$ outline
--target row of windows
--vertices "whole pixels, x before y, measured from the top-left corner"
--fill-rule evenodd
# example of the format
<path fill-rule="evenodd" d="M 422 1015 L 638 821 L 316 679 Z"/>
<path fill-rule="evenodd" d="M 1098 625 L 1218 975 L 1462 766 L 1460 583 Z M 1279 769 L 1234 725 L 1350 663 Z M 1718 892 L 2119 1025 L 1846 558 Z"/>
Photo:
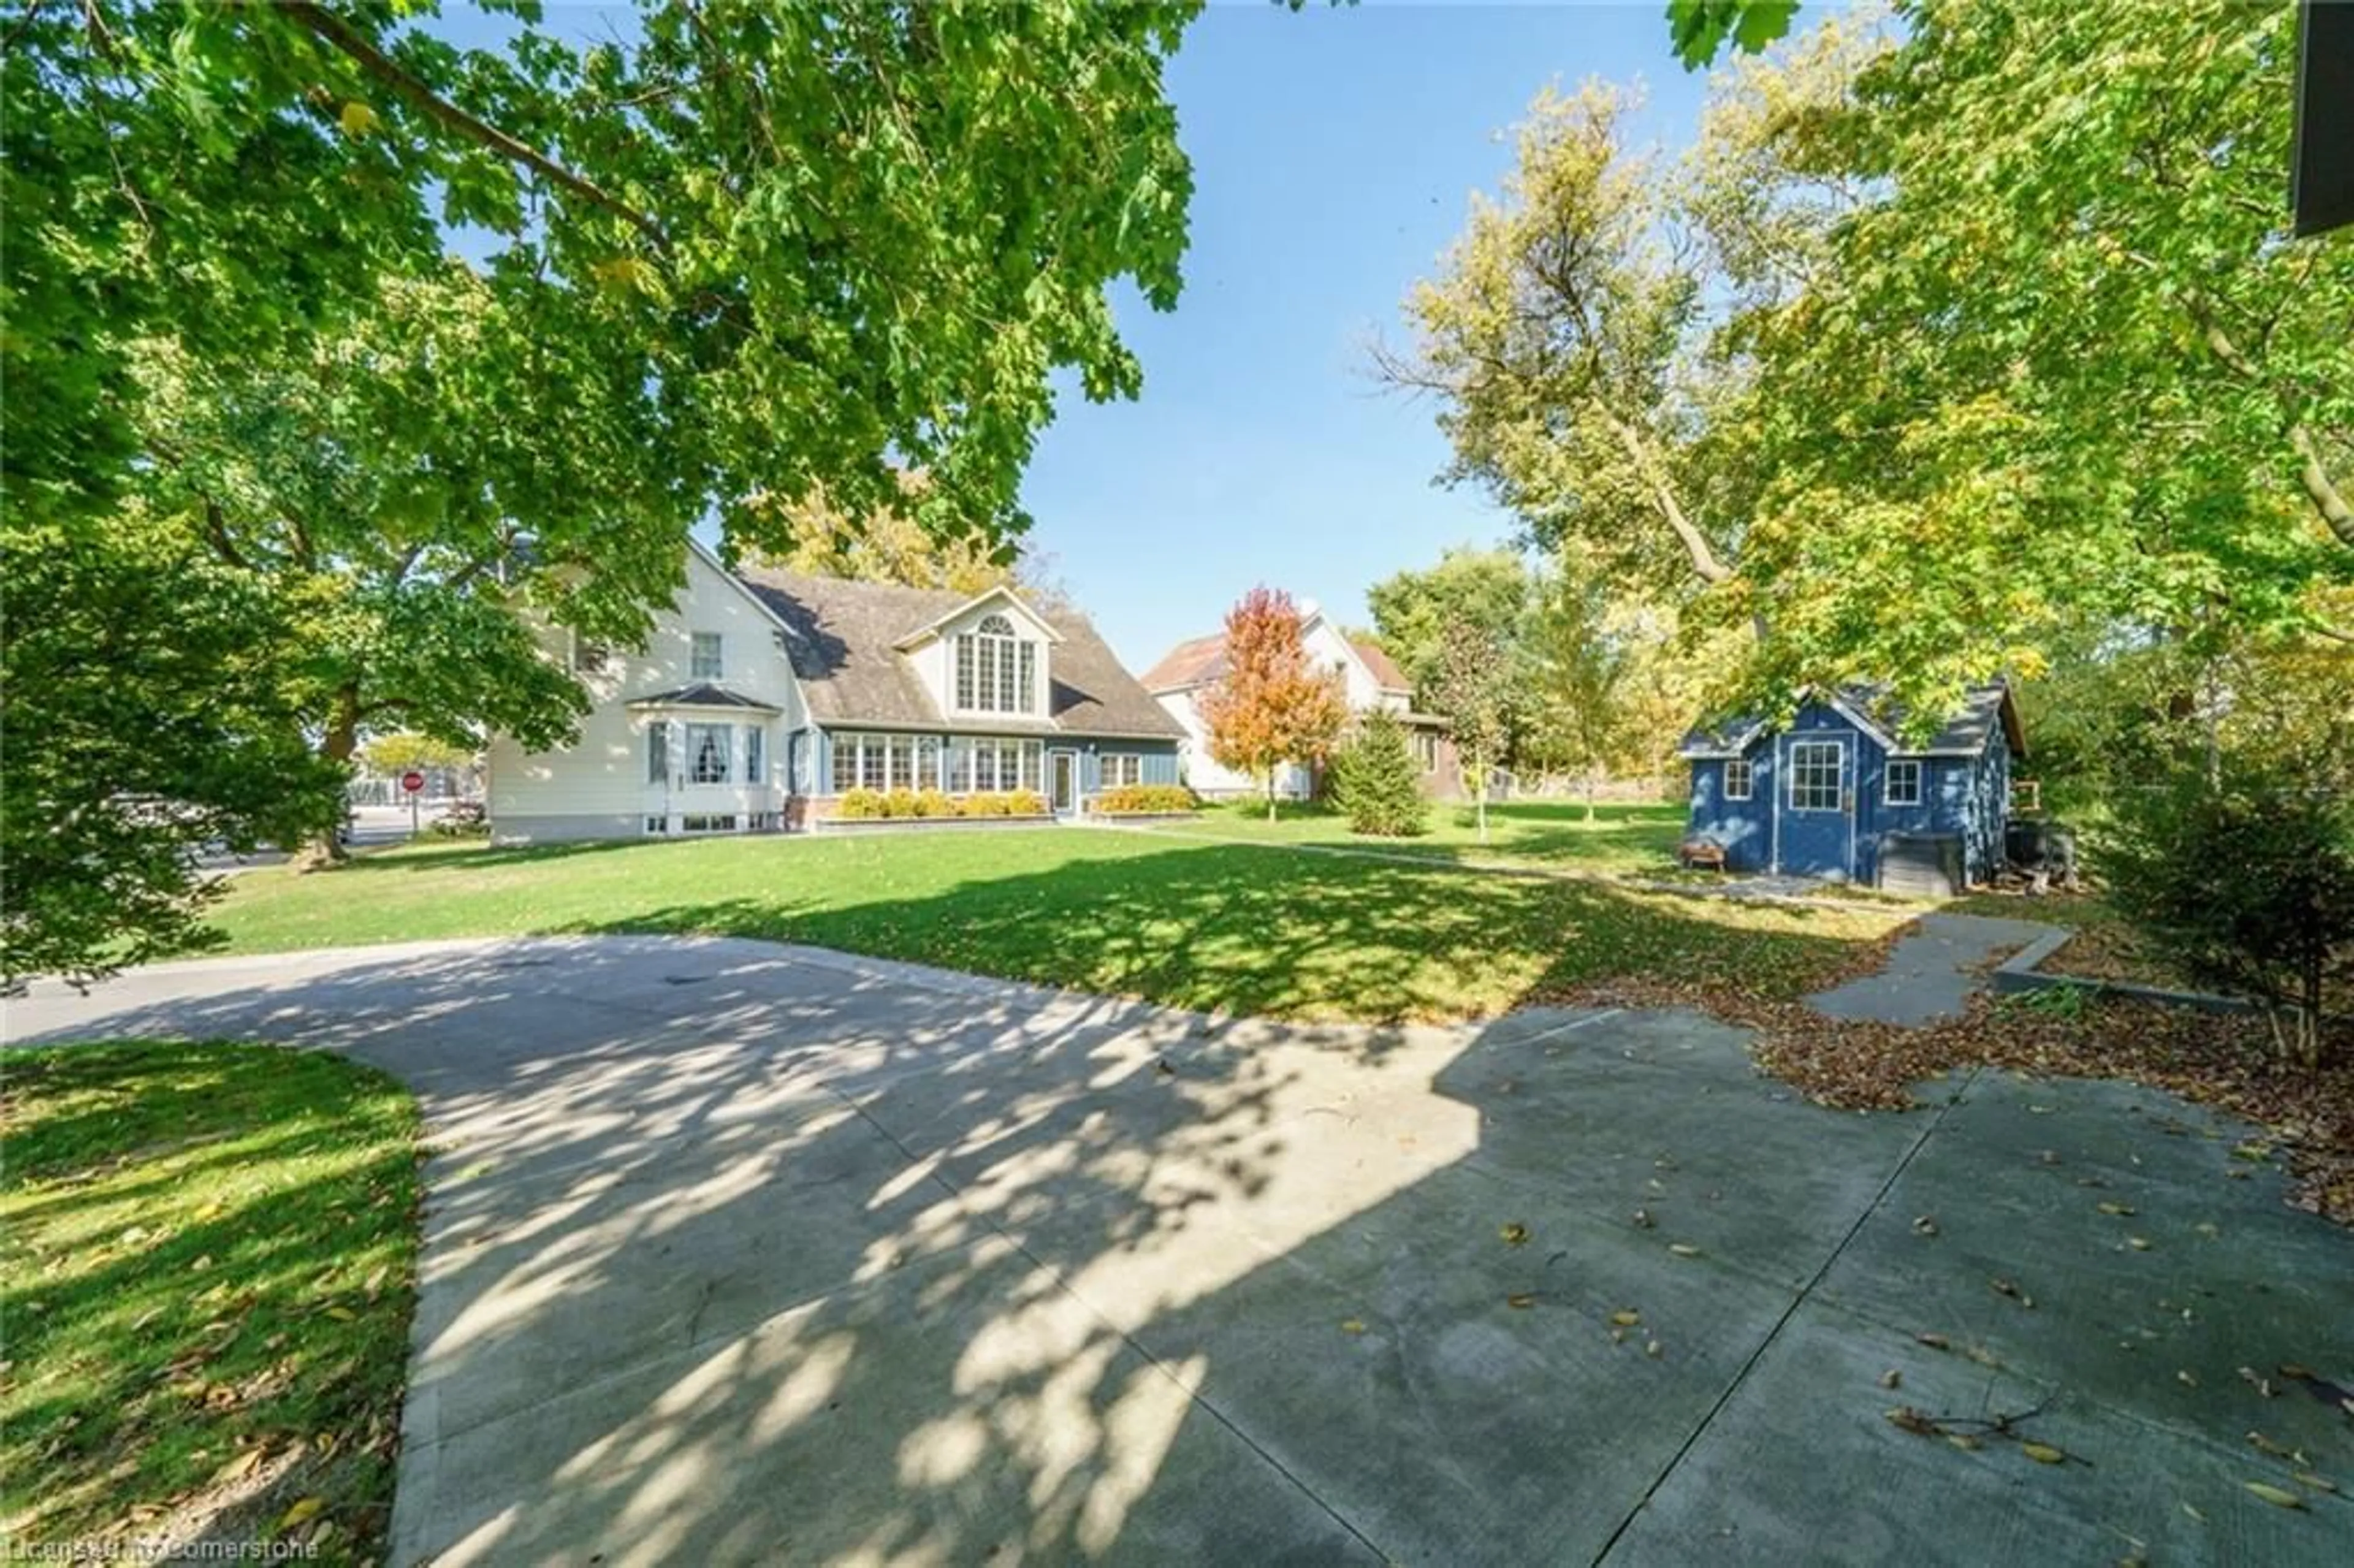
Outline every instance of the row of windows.
<path fill-rule="evenodd" d="M 834 794 L 859 788 L 873 789 L 936 788 L 954 794 L 1042 788 L 1043 743 L 1036 740 L 959 739 L 929 736 L 847 734 L 834 736 L 830 782 Z"/>
<path fill-rule="evenodd" d="M 1836 742 L 1801 742 L 1791 745 L 1788 756 L 1788 798 L 1791 810 L 1840 810 L 1845 749 Z M 1884 765 L 1883 802 L 1894 806 L 1919 805 L 1923 800 L 1924 770 L 1920 759 L 1890 758 Z M 1727 800 L 1744 801 L 1754 797 L 1754 766 L 1748 758 L 1733 758 L 1724 765 L 1724 794 Z"/>

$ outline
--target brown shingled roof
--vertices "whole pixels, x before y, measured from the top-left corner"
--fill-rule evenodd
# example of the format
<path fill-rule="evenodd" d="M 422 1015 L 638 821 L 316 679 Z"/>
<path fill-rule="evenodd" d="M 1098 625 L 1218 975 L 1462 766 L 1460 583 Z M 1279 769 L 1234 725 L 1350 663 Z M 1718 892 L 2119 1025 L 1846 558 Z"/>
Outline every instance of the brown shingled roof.
<path fill-rule="evenodd" d="M 1352 638 L 1350 641 L 1352 648 L 1373 674 L 1378 685 L 1385 690 L 1404 692 L 1412 691 L 1411 683 L 1385 651 L 1368 640 Z"/>
<path fill-rule="evenodd" d="M 1176 645 L 1143 675 L 1140 682 L 1148 692 L 1161 693 L 1205 683 L 1225 673 L 1225 638 L 1222 632 L 1191 639 Z"/>
<path fill-rule="evenodd" d="M 1065 734 L 1182 737 L 1182 729 L 1122 666 L 1085 616 L 1065 609 L 1050 618 L 1062 641 L 1050 650 L 1049 720 L 944 714 L 896 642 L 970 601 L 972 595 L 808 576 L 748 566 L 735 574 L 787 626 L 784 647 L 816 723 L 829 726 L 857 725 L 1018 734 Z"/>

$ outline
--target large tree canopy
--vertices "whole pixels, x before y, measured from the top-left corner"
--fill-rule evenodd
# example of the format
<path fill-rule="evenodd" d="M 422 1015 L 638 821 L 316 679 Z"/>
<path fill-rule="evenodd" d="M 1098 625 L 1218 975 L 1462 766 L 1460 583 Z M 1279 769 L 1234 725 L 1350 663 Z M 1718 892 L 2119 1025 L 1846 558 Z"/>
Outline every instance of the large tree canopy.
<path fill-rule="evenodd" d="M 819 482 L 853 513 L 891 499 L 894 463 L 922 465 L 935 481 L 925 517 L 936 525 L 1018 530 L 1015 487 L 1035 430 L 1050 414 L 1049 372 L 1069 367 L 1093 397 L 1133 394 L 1140 368 L 1114 334 L 1106 289 L 1125 278 L 1162 308 L 1176 298 L 1190 174 L 1161 87 L 1161 62 L 1197 8 L 1193 1 L 1109 6 L 645 0 L 633 36 L 583 48 L 539 26 L 533 0 L 483 0 L 514 18 L 514 39 L 500 49 L 457 48 L 426 24 L 429 5 L 261 5 L 94 0 L 27 8 L 12 23 L 5 63 L 11 403 L 8 479 L 101 496 L 133 454 L 122 358 L 133 340 L 167 330 L 201 359 L 235 359 L 370 310 L 380 273 L 438 269 L 447 224 L 482 239 L 489 284 L 504 294 L 557 284 L 574 296 L 568 346 L 647 380 L 671 418 L 645 464 L 721 507 L 759 489 L 797 497 Z"/>
<path fill-rule="evenodd" d="M 1997 673 L 2032 674 L 2069 652 L 2147 634 L 2221 649 L 2247 639 L 2327 635 L 2326 589 L 2354 577 L 2354 240 L 2292 241 L 2281 189 L 2291 93 L 2292 7 L 2207 0 L 2154 10 L 1992 0 L 1909 0 L 1891 23 L 1843 16 L 1718 79 L 1701 139 L 1679 168 L 1629 139 L 1627 96 L 1602 85 L 1537 101 L 1502 199 L 1479 204 L 1440 275 L 1414 294 L 1415 348 L 1384 362 L 1397 381 L 1437 392 L 1459 479 L 1481 483 L 1541 540 L 1596 560 L 1620 585 L 1678 598 L 1687 627 L 1747 626 L 1756 632 L 1734 683 L 1781 702 L 1805 683 L 1887 680 L 1924 725 L 1966 683 Z"/>

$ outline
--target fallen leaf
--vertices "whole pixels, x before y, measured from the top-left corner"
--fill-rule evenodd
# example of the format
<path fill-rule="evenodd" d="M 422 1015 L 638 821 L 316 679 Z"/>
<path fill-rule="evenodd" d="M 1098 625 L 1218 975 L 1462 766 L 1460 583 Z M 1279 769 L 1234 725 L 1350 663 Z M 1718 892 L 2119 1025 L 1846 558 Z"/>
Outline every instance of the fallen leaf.
<path fill-rule="evenodd" d="M 1638 1228 L 1649 1229 L 1654 1227 L 1655 1222 L 1647 1210 L 1638 1207 L 1632 1214 L 1632 1223 Z"/>
<path fill-rule="evenodd" d="M 1966 1451 L 1976 1451 L 1982 1446 L 1980 1440 L 1973 1435 L 1963 1433 L 1946 1434 L 1946 1441 L 1956 1448 Z"/>
<path fill-rule="evenodd" d="M 1516 1309 L 1524 1309 L 1533 1306 L 1537 1298 L 1535 1294 L 1531 1292 L 1521 1292 L 1512 1294 L 1507 1297 L 1507 1306 Z"/>
<path fill-rule="evenodd" d="M 1922 1215 L 1913 1220 L 1911 1228 L 1917 1234 L 1926 1236 L 1934 1236 L 1939 1234 L 1939 1228 L 1933 1216 Z"/>
<path fill-rule="evenodd" d="M 1674 1255 L 1686 1258 L 1695 1258 L 1701 1255 L 1701 1249 L 1695 1245 L 1682 1243 L 1670 1244 L 1668 1250 Z"/>
<path fill-rule="evenodd" d="M 1525 1225 L 1518 1223 L 1511 1223 L 1501 1227 L 1500 1234 L 1501 1239 L 1508 1245 L 1516 1246 L 1524 1245 L 1530 1240 L 1530 1233 Z"/>
<path fill-rule="evenodd" d="M 1998 1294 L 2015 1298 L 2020 1298 L 2020 1292 L 2015 1282 L 2004 1277 L 1998 1277 L 1990 1280 L 1990 1287 Z"/>
<path fill-rule="evenodd" d="M 349 1308 L 338 1305 L 326 1308 L 326 1315 L 333 1319 L 343 1321 L 353 1321 L 357 1315 Z"/>
<path fill-rule="evenodd" d="M 1934 1420 L 1919 1410 L 1909 1405 L 1901 1405 L 1884 1412 L 1884 1419 L 1900 1429 L 1919 1436 L 1937 1436 L 1942 1434 Z"/>
<path fill-rule="evenodd" d="M 1920 1332 L 1915 1335 L 1916 1341 L 1925 1346 L 1941 1351 L 1950 1349 L 1950 1340 L 1946 1336 L 1934 1332 Z"/>
<path fill-rule="evenodd" d="M 2297 1363 L 2282 1363 L 2275 1369 L 2280 1376 L 2297 1381 L 2308 1381 L 2314 1376 L 2310 1370 Z"/>
<path fill-rule="evenodd" d="M 2147 1238 L 2139 1236 L 2132 1236 L 2127 1239 L 2127 1245 L 2131 1249 L 2138 1251 L 2148 1251 L 2152 1245 Z"/>
<path fill-rule="evenodd" d="M 2204 1513 L 2187 1500 L 2180 1504 L 2182 1511 L 2193 1520 L 2203 1524 L 2207 1520 Z"/>
<path fill-rule="evenodd" d="M 1640 1313 L 1632 1309 L 1622 1309 L 1610 1314 L 1610 1322 L 1624 1327 L 1631 1327 L 1640 1323 Z"/>
<path fill-rule="evenodd" d="M 2178 1372 L 2178 1381 L 2187 1387 L 2195 1388 L 2199 1386 L 2199 1382 L 2195 1375 L 2189 1370 L 2184 1370 Z"/>
<path fill-rule="evenodd" d="M 289 1507 L 278 1521 L 277 1529 L 281 1532 L 300 1524 L 318 1514 L 324 1506 L 324 1499 L 317 1495 L 311 1495 L 299 1499 Z"/>
<path fill-rule="evenodd" d="M 2285 1489 L 2262 1481 L 2250 1481 L 2245 1483 L 2246 1489 L 2261 1499 L 2278 1507 L 2293 1510 L 2304 1510 L 2306 1506 L 2302 1498 Z"/>
<path fill-rule="evenodd" d="M 2317 1490 L 2336 1494 L 2339 1489 L 2336 1483 L 2328 1478 L 2308 1470 L 2294 1471 L 2294 1478 L 2301 1484 Z"/>
<path fill-rule="evenodd" d="M 1653 1338 L 1646 1345 L 1645 1349 L 1647 1356 L 1655 1359 L 1660 1358 L 1663 1351 L 1662 1342 Z"/>
<path fill-rule="evenodd" d="M 2031 1442 L 2021 1444 L 2021 1452 L 2030 1458 L 2041 1464 L 2058 1465 L 2065 1462 L 2067 1456 L 2062 1449 L 2044 1444 Z"/>
<path fill-rule="evenodd" d="M 1878 1380 L 1879 1385 L 1884 1389 L 1894 1390 L 1900 1387 L 1902 1383 L 1902 1374 L 1899 1370 L 1891 1369 L 1882 1372 Z"/>
<path fill-rule="evenodd" d="M 2105 1215 L 2115 1216 L 2133 1216 L 2137 1213 L 2132 1206 L 2118 1202 L 2104 1202 L 2097 1205 L 2098 1212 Z"/>
<path fill-rule="evenodd" d="M 1366 1326 L 1362 1319 L 1352 1318 L 1342 1321 L 1340 1326 L 1343 1331 L 1352 1334 L 1362 1334 L 1366 1331 Z"/>
<path fill-rule="evenodd" d="M 2247 1443 L 2260 1452 L 2274 1457 L 2288 1458 L 2296 1457 L 2295 1451 L 2276 1442 L 2259 1431 L 2251 1430 L 2245 1435 Z"/>

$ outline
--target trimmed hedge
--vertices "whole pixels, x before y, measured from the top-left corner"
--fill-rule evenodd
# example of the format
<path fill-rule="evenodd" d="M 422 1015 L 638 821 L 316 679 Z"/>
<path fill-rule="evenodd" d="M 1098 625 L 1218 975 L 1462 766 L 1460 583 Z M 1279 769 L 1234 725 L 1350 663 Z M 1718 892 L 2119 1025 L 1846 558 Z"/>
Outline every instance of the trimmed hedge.
<path fill-rule="evenodd" d="M 1102 815 L 1140 814 L 1164 814 L 1196 810 L 1199 804 L 1190 789 L 1181 785 L 1121 785 L 1106 789 L 1095 797 L 1093 810 Z"/>
<path fill-rule="evenodd" d="M 1048 806 L 1043 796 L 1033 790 L 980 792 L 954 798 L 932 787 L 915 791 L 901 787 L 886 791 L 856 788 L 839 796 L 832 815 L 837 821 L 933 820 L 955 818 L 1002 818 L 1047 815 Z"/>

